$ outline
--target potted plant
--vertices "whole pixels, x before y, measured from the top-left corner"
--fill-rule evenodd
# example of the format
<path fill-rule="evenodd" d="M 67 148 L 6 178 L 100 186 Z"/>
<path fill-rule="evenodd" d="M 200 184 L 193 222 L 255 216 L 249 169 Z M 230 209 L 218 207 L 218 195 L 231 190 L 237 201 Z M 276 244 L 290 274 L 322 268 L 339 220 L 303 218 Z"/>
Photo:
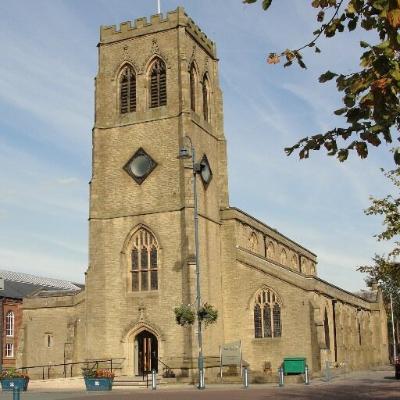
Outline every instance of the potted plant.
<path fill-rule="evenodd" d="M 198 313 L 198 318 L 207 326 L 216 322 L 218 317 L 218 311 L 211 305 L 207 303 L 203 303 L 205 304 L 199 308 Z"/>
<path fill-rule="evenodd" d="M 4 391 L 12 391 L 17 388 L 23 391 L 27 390 L 29 379 L 28 375 L 18 371 L 14 367 L 9 369 L 4 369 L 0 374 L 0 379 L 3 392 Z"/>
<path fill-rule="evenodd" d="M 112 390 L 112 386 L 115 375 L 112 371 L 104 369 L 86 368 L 82 369 L 87 392 L 88 391 L 105 391 Z"/>
<path fill-rule="evenodd" d="M 176 321 L 178 325 L 184 326 L 191 325 L 194 323 L 195 319 L 195 313 L 192 308 L 191 305 L 184 305 L 182 304 L 181 306 L 177 307 L 174 309 Z"/>

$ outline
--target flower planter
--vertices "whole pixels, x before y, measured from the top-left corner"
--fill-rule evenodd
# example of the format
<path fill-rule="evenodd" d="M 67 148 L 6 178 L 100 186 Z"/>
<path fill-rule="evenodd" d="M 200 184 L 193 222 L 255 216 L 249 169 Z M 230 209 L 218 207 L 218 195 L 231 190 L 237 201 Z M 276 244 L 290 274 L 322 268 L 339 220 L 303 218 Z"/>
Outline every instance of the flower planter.
<path fill-rule="evenodd" d="M 22 391 L 26 391 L 28 386 L 29 379 L 27 378 L 2 378 L 1 381 L 2 390 L 5 391 L 13 391 L 14 388 L 18 388 Z"/>
<path fill-rule="evenodd" d="M 84 380 L 85 380 L 86 390 L 89 391 L 108 391 L 112 390 L 113 379 L 109 378 L 93 378 L 85 377 Z"/>

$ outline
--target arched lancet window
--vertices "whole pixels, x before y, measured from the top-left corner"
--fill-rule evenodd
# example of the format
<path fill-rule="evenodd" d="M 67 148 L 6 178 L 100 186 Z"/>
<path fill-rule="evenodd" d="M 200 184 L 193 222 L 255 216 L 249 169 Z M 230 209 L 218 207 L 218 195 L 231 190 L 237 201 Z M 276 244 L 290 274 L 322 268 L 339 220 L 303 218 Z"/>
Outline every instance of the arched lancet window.
<path fill-rule="evenodd" d="M 258 249 L 258 241 L 257 236 L 253 231 L 250 235 L 249 240 L 249 247 L 251 251 L 256 252 Z"/>
<path fill-rule="evenodd" d="M 164 62 L 160 58 L 156 58 L 151 65 L 150 74 L 150 107 L 154 108 L 166 105 L 167 103 L 167 98 L 166 75 L 166 66 Z"/>
<path fill-rule="evenodd" d="M 280 259 L 280 261 L 282 265 L 286 265 L 287 263 L 287 254 L 285 250 L 286 249 L 282 249 Z"/>
<path fill-rule="evenodd" d="M 296 255 L 294 254 L 293 253 L 292 260 L 292 267 L 297 270 L 299 269 L 298 264 L 298 260 Z"/>
<path fill-rule="evenodd" d="M 329 327 L 329 323 L 327 311 L 325 308 L 324 323 L 325 343 L 327 349 L 330 349 L 330 338 Z"/>
<path fill-rule="evenodd" d="M 158 290 L 158 262 L 159 248 L 156 239 L 148 230 L 142 228 L 137 231 L 133 237 L 133 246 L 131 252 L 131 262 L 132 286 L 131 284 L 132 291 L 139 291 Z"/>
<path fill-rule="evenodd" d="M 275 257 L 275 253 L 274 244 L 271 242 L 269 242 L 267 246 L 267 258 L 273 259 Z"/>
<path fill-rule="evenodd" d="M 14 312 L 10 311 L 6 313 L 6 336 L 14 336 L 14 327 L 15 319 Z"/>
<path fill-rule="evenodd" d="M 123 114 L 132 112 L 136 111 L 136 74 L 131 66 L 127 65 L 122 70 L 120 78 L 120 113 Z"/>
<path fill-rule="evenodd" d="M 196 71 L 194 63 L 192 63 L 190 67 L 189 75 L 190 77 L 190 98 L 191 110 L 196 111 L 196 91 L 197 81 L 196 77 L 197 77 Z"/>
<path fill-rule="evenodd" d="M 209 83 L 206 73 L 203 78 L 202 87 L 203 108 L 203 114 L 204 120 L 209 121 Z"/>
<path fill-rule="evenodd" d="M 254 312 L 254 329 L 256 338 L 277 337 L 281 337 L 282 332 L 281 321 L 281 305 L 277 295 L 270 289 L 265 289 L 258 292 L 255 299 Z"/>

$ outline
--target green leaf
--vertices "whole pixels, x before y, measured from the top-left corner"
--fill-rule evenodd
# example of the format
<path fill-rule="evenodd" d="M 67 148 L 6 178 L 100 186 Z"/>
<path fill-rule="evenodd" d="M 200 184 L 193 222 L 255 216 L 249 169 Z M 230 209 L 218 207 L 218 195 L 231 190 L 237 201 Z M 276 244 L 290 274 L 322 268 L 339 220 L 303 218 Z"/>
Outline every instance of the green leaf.
<path fill-rule="evenodd" d="M 347 108 L 340 108 L 342 109 L 338 109 L 334 111 L 335 116 L 336 115 L 340 115 L 344 114 L 347 110 Z"/>
<path fill-rule="evenodd" d="M 262 6 L 263 10 L 267 10 L 270 6 L 272 2 L 272 0 L 263 0 Z"/>
<path fill-rule="evenodd" d="M 357 26 L 357 19 L 351 19 L 348 24 L 348 29 L 349 31 L 353 31 Z"/>
<path fill-rule="evenodd" d="M 337 74 L 330 71 L 325 72 L 327 73 L 322 74 L 319 78 L 319 82 L 322 83 L 326 82 L 332 79 L 336 76 L 338 76 Z"/>
<path fill-rule="evenodd" d="M 302 58 L 297 58 L 298 63 L 301 68 L 306 69 L 307 69 L 306 65 L 305 64 L 301 59 Z"/>
<path fill-rule="evenodd" d="M 398 148 L 396 148 L 394 152 L 394 160 L 397 165 L 400 165 L 400 149 Z"/>
<path fill-rule="evenodd" d="M 367 48 L 371 46 L 366 42 L 364 41 L 360 41 L 360 46 L 364 48 Z"/>
<path fill-rule="evenodd" d="M 317 47 L 315 47 L 315 51 L 316 53 L 320 53 L 322 51 Z"/>

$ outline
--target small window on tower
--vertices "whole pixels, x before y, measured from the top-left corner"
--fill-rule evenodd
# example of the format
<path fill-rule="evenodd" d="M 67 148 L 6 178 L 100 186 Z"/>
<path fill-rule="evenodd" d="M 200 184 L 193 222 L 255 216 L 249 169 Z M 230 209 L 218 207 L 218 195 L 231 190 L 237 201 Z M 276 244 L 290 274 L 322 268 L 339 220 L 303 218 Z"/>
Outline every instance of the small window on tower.
<path fill-rule="evenodd" d="M 53 346 L 53 334 L 51 333 L 46 333 L 45 336 L 45 346 L 48 348 L 52 348 Z"/>

